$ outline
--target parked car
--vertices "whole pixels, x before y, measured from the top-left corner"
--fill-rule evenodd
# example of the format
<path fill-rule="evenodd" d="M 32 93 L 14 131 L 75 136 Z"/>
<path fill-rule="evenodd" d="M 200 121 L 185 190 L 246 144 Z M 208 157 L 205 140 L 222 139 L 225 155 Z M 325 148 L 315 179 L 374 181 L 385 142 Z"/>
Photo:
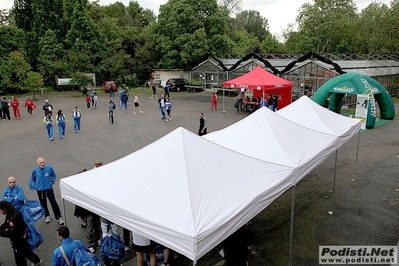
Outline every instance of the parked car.
<path fill-rule="evenodd" d="M 117 90 L 117 87 L 116 82 L 112 80 L 109 80 L 104 82 L 104 87 L 105 93 L 109 93 L 110 92 L 110 88 L 111 86 L 114 92 L 118 91 Z"/>
<path fill-rule="evenodd" d="M 171 78 L 173 79 L 169 79 L 165 84 L 170 86 L 170 91 L 177 91 L 186 90 L 186 87 L 184 86 L 188 85 L 188 81 L 186 79 L 180 78 Z"/>

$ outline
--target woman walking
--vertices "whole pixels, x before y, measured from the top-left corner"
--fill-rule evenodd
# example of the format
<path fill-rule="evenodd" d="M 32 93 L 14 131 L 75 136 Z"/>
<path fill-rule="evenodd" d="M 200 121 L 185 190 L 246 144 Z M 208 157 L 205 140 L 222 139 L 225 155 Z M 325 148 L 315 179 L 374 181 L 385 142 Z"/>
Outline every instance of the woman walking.
<path fill-rule="evenodd" d="M 28 114 L 29 112 L 29 114 L 31 118 L 33 113 L 32 111 L 36 109 L 36 107 L 32 100 L 31 101 L 29 97 L 27 97 L 25 103 L 24 107 L 27 108 Z"/>
<path fill-rule="evenodd" d="M 53 133 L 53 119 L 50 113 L 48 112 L 47 112 L 43 120 L 46 128 L 47 130 L 48 136 L 51 142 L 52 141 L 54 140 Z"/>
<path fill-rule="evenodd" d="M 58 130 L 59 138 L 61 139 L 65 137 L 66 119 L 65 114 L 64 116 L 63 110 L 59 110 L 57 113 L 56 119 L 56 123 L 58 126 Z"/>
<path fill-rule="evenodd" d="M 11 246 L 13 250 L 15 262 L 17 266 L 27 266 L 27 259 L 33 262 L 32 266 L 40 265 L 42 261 L 30 248 L 25 236 L 26 229 L 26 225 L 20 212 L 10 203 L 6 201 L 0 201 L 0 213 L 7 216 L 4 222 L 0 227 L 0 236 L 10 238 Z"/>

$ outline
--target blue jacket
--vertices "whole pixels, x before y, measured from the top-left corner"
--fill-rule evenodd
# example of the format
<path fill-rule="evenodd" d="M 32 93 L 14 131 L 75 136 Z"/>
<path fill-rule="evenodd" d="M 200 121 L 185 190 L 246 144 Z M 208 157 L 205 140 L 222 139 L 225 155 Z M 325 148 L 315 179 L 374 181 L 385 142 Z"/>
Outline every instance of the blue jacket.
<path fill-rule="evenodd" d="M 52 187 L 56 180 L 56 174 L 52 167 L 48 165 L 44 165 L 43 169 L 38 166 L 36 167 L 32 170 L 32 174 L 29 183 L 29 189 L 31 190 L 35 189 L 38 191 L 43 191 L 52 189 Z"/>
<path fill-rule="evenodd" d="M 13 188 L 7 187 L 3 190 L 2 199 L 11 203 L 15 206 L 16 209 L 20 210 L 20 209 L 24 203 L 24 192 L 23 187 L 15 184 Z"/>
<path fill-rule="evenodd" d="M 62 241 L 62 245 L 65 253 L 71 264 L 72 260 L 72 256 L 76 248 L 77 248 L 84 245 L 83 244 L 80 240 L 75 240 L 75 241 L 71 238 L 70 237 L 63 240 Z M 52 266 L 66 266 L 68 265 L 65 260 L 59 247 L 54 250 L 52 260 Z"/>

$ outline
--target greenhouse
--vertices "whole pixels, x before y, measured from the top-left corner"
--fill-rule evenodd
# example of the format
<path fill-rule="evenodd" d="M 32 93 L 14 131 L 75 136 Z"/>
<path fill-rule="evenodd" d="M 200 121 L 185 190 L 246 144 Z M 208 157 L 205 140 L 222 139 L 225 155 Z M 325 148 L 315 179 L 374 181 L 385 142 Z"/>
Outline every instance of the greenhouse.
<path fill-rule="evenodd" d="M 260 56 L 255 54 L 248 55 L 242 59 L 219 59 L 211 56 L 206 60 L 191 70 L 191 80 L 201 82 L 203 86 L 208 88 L 217 87 L 222 87 L 223 82 L 240 76 L 249 72 L 259 65 L 268 71 L 283 78 L 293 82 L 293 101 L 303 95 L 308 91 L 314 92 L 330 79 L 346 72 L 357 72 L 372 77 L 381 83 L 387 90 L 391 96 L 395 96 L 399 95 L 399 62 L 397 58 L 387 55 L 335 55 L 333 54 L 319 55 L 311 53 L 313 55 L 291 55 L 285 54 Z"/>

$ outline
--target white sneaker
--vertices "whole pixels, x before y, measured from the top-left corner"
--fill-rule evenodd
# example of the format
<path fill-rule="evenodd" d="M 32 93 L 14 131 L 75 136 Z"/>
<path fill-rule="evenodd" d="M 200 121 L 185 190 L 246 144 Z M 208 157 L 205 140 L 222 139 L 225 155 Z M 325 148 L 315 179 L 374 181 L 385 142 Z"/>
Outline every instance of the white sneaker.
<path fill-rule="evenodd" d="M 144 111 L 140 111 L 140 113 L 144 113 Z"/>
<path fill-rule="evenodd" d="M 167 122 L 170 120 L 166 119 L 166 123 Z"/>
<path fill-rule="evenodd" d="M 134 115 L 136 115 L 136 112 L 133 112 Z"/>
<path fill-rule="evenodd" d="M 171 120 L 173 120 L 172 116 L 170 119 Z"/>
<path fill-rule="evenodd" d="M 88 248 L 91 253 L 95 253 L 95 249 L 92 247 L 90 247 Z"/>
<path fill-rule="evenodd" d="M 50 223 L 51 219 L 50 216 L 46 216 L 45 219 L 45 223 Z"/>
<path fill-rule="evenodd" d="M 64 225 L 64 220 L 60 217 L 61 218 L 57 219 L 57 221 L 60 225 Z"/>
<path fill-rule="evenodd" d="M 127 251 L 131 250 L 130 249 L 130 247 L 128 246 L 124 246 L 124 250 Z"/>
<path fill-rule="evenodd" d="M 43 261 L 44 260 L 40 259 L 39 263 L 34 263 L 30 265 L 32 266 L 36 266 L 40 265 Z"/>

